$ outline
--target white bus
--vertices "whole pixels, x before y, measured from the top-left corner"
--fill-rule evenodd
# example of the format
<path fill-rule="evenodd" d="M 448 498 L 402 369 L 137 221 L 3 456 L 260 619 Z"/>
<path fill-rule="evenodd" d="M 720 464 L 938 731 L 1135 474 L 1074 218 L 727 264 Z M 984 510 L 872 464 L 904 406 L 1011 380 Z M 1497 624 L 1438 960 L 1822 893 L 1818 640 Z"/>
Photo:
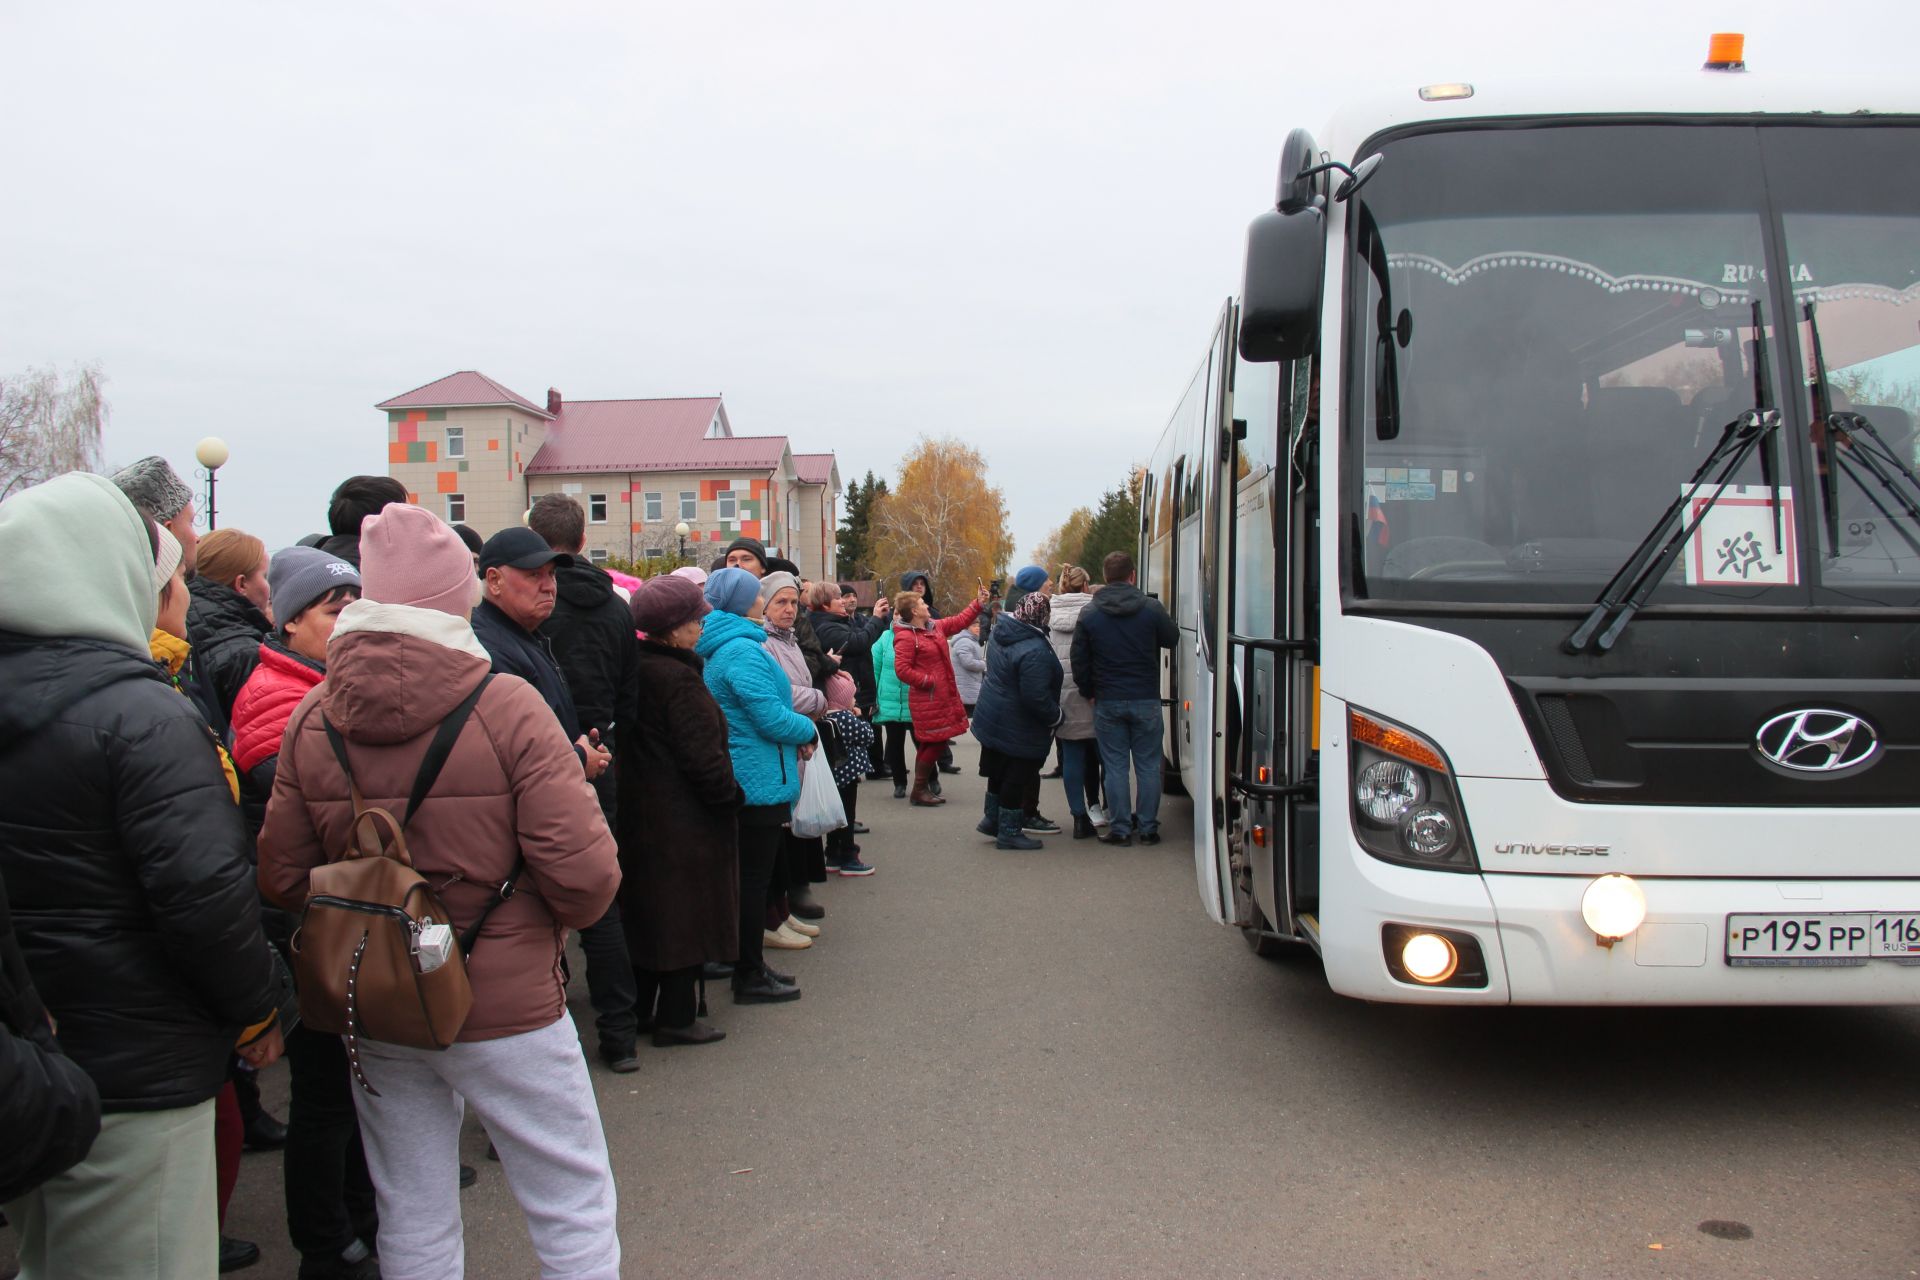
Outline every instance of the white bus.
<path fill-rule="evenodd" d="M 1251 224 L 1241 297 L 1231 300 L 1153 458 L 1142 494 L 1141 587 L 1166 601 L 1183 630 L 1166 670 L 1168 772 L 1193 795 L 1198 886 L 1208 912 L 1263 952 L 1311 948 L 1335 991 L 1378 1001 L 1561 1004 L 1874 1004 L 1914 1002 L 1920 966 L 1920 484 L 1912 470 L 1920 387 L 1920 92 L 1843 78 L 1779 84 L 1722 52 L 1707 69 L 1666 80 L 1522 88 L 1453 84 L 1391 92 L 1285 141 L 1276 207 Z"/>

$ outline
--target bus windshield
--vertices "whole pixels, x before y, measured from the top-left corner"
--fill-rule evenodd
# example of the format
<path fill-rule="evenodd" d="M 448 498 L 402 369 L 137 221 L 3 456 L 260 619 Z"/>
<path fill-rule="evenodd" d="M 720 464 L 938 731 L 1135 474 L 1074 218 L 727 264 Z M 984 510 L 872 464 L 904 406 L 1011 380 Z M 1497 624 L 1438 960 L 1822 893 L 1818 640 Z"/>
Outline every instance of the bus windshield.
<path fill-rule="evenodd" d="M 1348 428 L 1358 457 L 1345 493 L 1354 594 L 1381 600 L 1587 604 L 1683 493 L 1730 423 L 1749 413 L 1782 412 L 1788 425 L 1731 471 L 1706 477 L 1722 488 L 1650 597 L 1652 603 L 1911 605 L 1920 601 L 1920 489 L 1912 480 L 1920 371 L 1920 185 L 1895 157 L 1912 130 L 1688 125 L 1572 125 L 1422 134 L 1392 139 L 1351 220 Z M 1771 263 L 1789 272 L 1793 315 L 1778 317 Z"/>

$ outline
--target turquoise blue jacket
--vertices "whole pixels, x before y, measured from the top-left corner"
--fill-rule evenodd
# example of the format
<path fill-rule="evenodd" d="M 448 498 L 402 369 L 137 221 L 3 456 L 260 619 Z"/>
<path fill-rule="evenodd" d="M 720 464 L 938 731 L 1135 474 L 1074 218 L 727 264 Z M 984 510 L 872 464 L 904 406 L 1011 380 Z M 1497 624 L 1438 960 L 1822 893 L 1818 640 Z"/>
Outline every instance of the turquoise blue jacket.
<path fill-rule="evenodd" d="M 813 722 L 792 709 L 792 684 L 765 646 L 765 632 L 757 622 L 717 610 L 707 615 L 704 629 L 695 651 L 705 660 L 704 678 L 727 721 L 729 750 L 735 775 L 749 805 L 792 804 L 801 792 L 796 746 L 815 741 L 816 731 Z"/>
<path fill-rule="evenodd" d="M 896 673 L 894 655 L 894 629 L 890 624 L 882 635 L 873 644 L 871 652 L 876 675 L 877 697 L 875 719 L 877 723 L 912 723 L 908 689 Z"/>

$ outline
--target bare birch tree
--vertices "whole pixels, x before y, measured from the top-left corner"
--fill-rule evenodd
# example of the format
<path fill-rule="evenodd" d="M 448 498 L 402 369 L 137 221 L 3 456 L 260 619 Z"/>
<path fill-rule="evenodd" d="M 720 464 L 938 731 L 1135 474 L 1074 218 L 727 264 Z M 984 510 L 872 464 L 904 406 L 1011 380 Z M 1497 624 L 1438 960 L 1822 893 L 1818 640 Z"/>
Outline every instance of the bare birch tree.
<path fill-rule="evenodd" d="M 54 369 L 29 369 L 21 374 L 0 379 L 0 498 L 73 470 L 93 470 L 99 466 L 106 407 L 102 391 L 103 378 L 97 365 L 82 365 L 66 380 Z"/>

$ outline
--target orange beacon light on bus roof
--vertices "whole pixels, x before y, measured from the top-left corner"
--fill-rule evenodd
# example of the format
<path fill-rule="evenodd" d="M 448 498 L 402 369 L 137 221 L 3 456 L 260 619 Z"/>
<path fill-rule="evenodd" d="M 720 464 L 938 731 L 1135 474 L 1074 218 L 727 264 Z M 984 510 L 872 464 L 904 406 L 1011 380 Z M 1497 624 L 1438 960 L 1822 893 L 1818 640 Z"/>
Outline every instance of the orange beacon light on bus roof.
<path fill-rule="evenodd" d="M 1702 69 L 1717 71 L 1743 71 L 1747 68 L 1744 59 L 1744 35 L 1739 33 L 1715 33 L 1710 38 L 1709 56 Z"/>

